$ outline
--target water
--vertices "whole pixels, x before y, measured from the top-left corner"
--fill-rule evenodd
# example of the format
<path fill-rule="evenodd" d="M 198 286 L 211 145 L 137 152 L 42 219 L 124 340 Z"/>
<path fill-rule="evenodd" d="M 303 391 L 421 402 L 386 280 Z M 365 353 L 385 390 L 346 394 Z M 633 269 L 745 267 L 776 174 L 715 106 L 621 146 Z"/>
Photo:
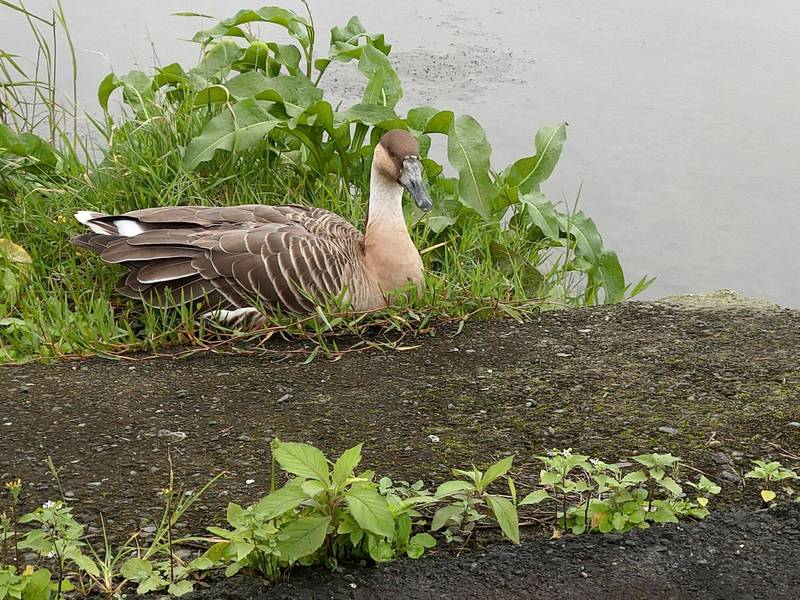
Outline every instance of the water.
<path fill-rule="evenodd" d="M 534 133 L 539 125 L 569 121 L 569 138 L 562 161 L 544 189 L 553 199 L 573 201 L 582 182 L 581 206 L 596 220 L 607 246 L 617 250 L 630 280 L 645 273 L 659 276 L 648 297 L 731 288 L 793 307 L 800 306 L 800 66 L 800 6 L 793 0 L 773 0 L 756 5 L 742 0 L 674 0 L 669 3 L 616 0 L 594 3 L 571 0 L 542 4 L 523 0 L 497 3 L 450 0 L 422 2 L 340 0 L 336 2 L 311 1 L 320 34 L 358 13 L 369 31 L 385 32 L 394 46 L 393 59 L 407 90 L 403 106 L 430 104 L 472 114 L 485 126 L 494 149 L 495 168 L 532 151 Z M 190 10 L 224 17 L 249 4 L 235 2 L 139 0 L 132 1 L 64 0 L 80 64 L 79 99 L 85 109 L 96 110 L 95 87 L 112 65 L 117 72 L 154 65 L 154 50 L 161 62 L 194 63 L 198 47 L 185 41 L 208 21 L 168 16 L 173 12 Z M 3 49 L 31 57 L 29 36 L 21 21 L 1 11 L 0 33 Z M 334 96 L 353 103 L 360 96 L 361 80 L 338 71 L 328 80 Z M 51 5 L 47 0 L 29 0 L 28 7 L 37 11 Z"/>

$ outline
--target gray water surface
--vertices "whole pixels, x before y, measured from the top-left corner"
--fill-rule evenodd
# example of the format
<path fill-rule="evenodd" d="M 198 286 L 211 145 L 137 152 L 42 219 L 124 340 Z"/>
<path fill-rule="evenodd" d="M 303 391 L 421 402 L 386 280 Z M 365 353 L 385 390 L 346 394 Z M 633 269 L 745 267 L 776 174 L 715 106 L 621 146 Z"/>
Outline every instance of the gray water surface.
<path fill-rule="evenodd" d="M 322 50 L 326 49 L 328 29 L 357 13 L 369 31 L 384 32 L 394 47 L 391 57 L 404 83 L 406 95 L 400 110 L 424 103 L 473 115 L 484 125 L 493 146 L 493 165 L 497 168 L 533 151 L 533 136 L 540 125 L 569 121 L 568 142 L 559 167 L 544 188 L 551 199 L 573 201 L 582 183 L 581 207 L 596 221 L 607 246 L 617 250 L 630 281 L 646 273 L 659 277 L 646 296 L 701 292 L 725 287 L 794 307 L 800 306 L 800 9 L 796 0 L 767 0 L 757 3 L 734 0 L 674 0 L 668 3 L 628 0 L 537 2 L 519 0 L 496 3 L 451 0 L 407 1 L 311 0 Z M 79 100 L 84 110 L 97 111 L 96 86 L 111 67 L 118 72 L 176 61 L 192 65 L 198 54 L 198 46 L 183 40 L 214 21 L 171 17 L 171 13 L 190 10 L 225 18 L 241 7 L 256 7 L 269 2 L 146 0 L 128 1 L 62 0 L 79 54 Z M 0 12 L 0 47 L 30 57 L 32 45 L 23 21 Z M 338 70 L 327 80 L 333 96 L 352 104 L 360 98 L 363 81 Z M 47 0 L 30 0 L 26 6 L 38 11 L 52 4 Z"/>

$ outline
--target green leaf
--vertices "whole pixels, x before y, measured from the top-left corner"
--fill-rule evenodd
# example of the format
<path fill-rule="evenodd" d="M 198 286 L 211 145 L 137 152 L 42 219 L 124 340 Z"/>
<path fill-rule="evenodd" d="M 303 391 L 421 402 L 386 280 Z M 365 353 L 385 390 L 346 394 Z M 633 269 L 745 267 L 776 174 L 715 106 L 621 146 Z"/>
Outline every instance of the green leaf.
<path fill-rule="evenodd" d="M 153 567 L 150 561 L 138 558 L 129 558 L 122 566 L 119 573 L 125 578 L 135 582 L 141 582 L 147 579 L 153 572 Z"/>
<path fill-rule="evenodd" d="M 510 167 L 507 179 L 508 183 L 519 187 L 519 191 L 523 194 L 534 191 L 538 191 L 538 185 L 549 177 L 558 162 L 566 137 L 566 122 L 555 126 L 542 127 L 535 136 L 536 155 L 518 160 Z"/>
<path fill-rule="evenodd" d="M 22 594 L 22 600 L 49 600 L 51 596 L 50 592 L 51 574 L 47 569 L 42 568 L 35 571 L 31 576 L 27 578 Z"/>
<path fill-rule="evenodd" d="M 369 95 L 375 99 L 376 103 L 393 109 L 403 96 L 402 84 L 399 78 L 386 55 L 379 50 L 372 46 L 364 46 L 359 61 L 358 68 L 369 80 L 379 75 L 379 92 L 372 90 Z"/>
<path fill-rule="evenodd" d="M 172 596 L 179 597 L 191 592 L 193 589 L 193 585 L 192 581 L 188 580 L 181 580 L 183 581 L 176 582 L 169 585 L 168 589 L 168 593 Z"/>
<path fill-rule="evenodd" d="M 369 125 L 378 125 L 382 123 L 398 121 L 399 119 L 394 110 L 388 107 L 374 104 L 365 104 L 361 103 L 352 106 L 343 112 L 336 113 L 334 122 L 337 126 L 346 123 L 363 123 Z"/>
<path fill-rule="evenodd" d="M 506 474 L 511 468 L 514 456 L 509 456 L 491 465 L 486 471 L 477 486 L 478 491 L 482 492 L 494 481 L 498 478 Z"/>
<path fill-rule="evenodd" d="M 0 238 L 0 258 L 5 258 L 11 262 L 25 264 L 32 264 L 32 258 L 24 248 L 7 239 Z"/>
<path fill-rule="evenodd" d="M 543 485 L 553 485 L 562 483 L 562 478 L 560 474 L 551 471 L 541 470 L 540 473 L 540 483 Z"/>
<path fill-rule="evenodd" d="M 605 296 L 604 303 L 609 304 L 619 302 L 624 299 L 626 287 L 624 274 L 617 255 L 614 251 L 603 250 L 600 255 L 597 265 L 597 278 L 605 291 Z"/>
<path fill-rule="evenodd" d="M 292 563 L 317 551 L 324 542 L 331 519 L 329 516 L 305 516 L 291 522 L 281 529 L 280 538 L 276 546 L 283 560 Z"/>
<path fill-rule="evenodd" d="M 460 523 L 464 510 L 463 506 L 459 504 L 451 504 L 441 508 L 435 513 L 431 523 L 431 530 L 436 531 L 446 525 L 449 521 L 453 521 L 455 523 Z"/>
<path fill-rule="evenodd" d="M 361 460 L 361 451 L 363 444 L 360 444 L 347 450 L 334 462 L 332 482 L 336 486 L 341 486 L 348 478 L 353 477 L 354 470 Z"/>
<path fill-rule="evenodd" d="M 346 503 L 351 514 L 361 528 L 391 540 L 394 535 L 394 520 L 387 504 L 385 497 L 381 496 L 376 490 L 368 486 L 351 487 L 345 495 Z"/>
<path fill-rule="evenodd" d="M 520 544 L 518 518 L 517 511 L 513 504 L 507 499 L 499 496 L 490 495 L 486 495 L 487 502 L 503 532 L 506 537 L 516 544 Z"/>
<path fill-rule="evenodd" d="M 460 480 L 452 480 L 440 484 L 436 490 L 434 496 L 439 499 L 458 494 L 474 489 L 474 485 L 466 481 Z"/>
<path fill-rule="evenodd" d="M 555 208 L 551 201 L 546 198 L 541 192 L 532 192 L 519 196 L 519 200 L 525 207 L 527 214 L 531 220 L 542 232 L 546 237 L 552 240 L 560 240 L 560 231 L 559 222 Z"/>
<path fill-rule="evenodd" d="M 219 42 L 212 44 L 198 64 L 191 72 L 194 73 L 207 80 L 214 80 L 218 81 L 224 78 L 230 71 L 233 64 L 242 58 L 244 51 L 235 41 L 224 40 Z"/>
<path fill-rule="evenodd" d="M 661 486 L 675 496 L 679 497 L 683 495 L 683 489 L 673 478 L 669 477 L 665 477 L 659 481 L 659 485 Z"/>
<path fill-rule="evenodd" d="M 309 47 L 310 42 L 308 32 L 310 25 L 306 19 L 289 10 L 278 7 L 268 6 L 257 10 L 247 9 L 239 11 L 231 18 L 222 21 L 213 28 L 195 33 L 192 41 L 199 42 L 206 42 L 210 39 L 215 39 L 226 36 L 239 37 L 248 37 L 239 26 L 251 22 L 266 22 L 276 24 L 285 28 L 291 36 L 298 40 L 305 47 Z"/>
<path fill-rule="evenodd" d="M 200 163 L 212 159 L 216 150 L 244 150 L 257 144 L 277 123 L 268 112 L 273 103 L 254 99 L 248 99 L 235 104 L 230 110 L 225 110 L 210 120 L 199 136 L 191 140 L 185 151 L 182 163 L 184 168 L 188 170 L 196 168 Z"/>
<path fill-rule="evenodd" d="M 269 520 L 285 513 L 297 507 L 308 498 L 305 492 L 298 486 L 293 486 L 287 485 L 272 492 L 262 499 L 256 504 L 255 511 L 262 519 Z"/>
<path fill-rule="evenodd" d="M 459 192 L 461 202 L 476 211 L 484 218 L 489 218 L 492 210 L 492 204 L 495 194 L 494 186 L 489 175 L 490 165 L 491 147 L 481 126 L 473 117 L 465 115 L 457 118 L 451 122 L 448 137 L 447 155 L 450 162 L 457 170 L 459 174 Z"/>
<path fill-rule="evenodd" d="M 274 456 L 276 460 L 284 470 L 297 476 L 317 480 L 328 484 L 330 483 L 327 459 L 322 452 L 313 446 L 304 443 L 278 442 L 274 448 Z"/>
<path fill-rule="evenodd" d="M 626 528 L 627 522 L 627 516 L 623 513 L 616 512 L 618 513 L 614 513 L 612 520 L 612 525 L 614 529 L 618 531 L 622 531 Z"/>
<path fill-rule="evenodd" d="M 545 489 L 539 489 L 526 495 L 519 503 L 519 506 L 528 505 L 535 505 L 551 497 Z"/>
<path fill-rule="evenodd" d="M 420 533 L 413 536 L 409 542 L 406 551 L 409 558 L 416 559 L 420 558 L 424 553 L 425 549 L 433 548 L 436 544 L 436 539 L 428 533 Z"/>

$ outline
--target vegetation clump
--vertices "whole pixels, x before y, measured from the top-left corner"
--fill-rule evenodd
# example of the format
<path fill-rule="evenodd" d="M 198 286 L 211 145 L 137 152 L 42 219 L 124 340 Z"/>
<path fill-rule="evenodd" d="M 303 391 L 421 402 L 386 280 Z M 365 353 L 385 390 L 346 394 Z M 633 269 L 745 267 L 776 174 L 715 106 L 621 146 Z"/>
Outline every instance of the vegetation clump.
<path fill-rule="evenodd" d="M 61 599 L 67 594 L 84 597 L 96 591 L 111 596 L 133 586 L 138 594 L 161 590 L 178 597 L 189 592 L 202 579 L 248 572 L 276 582 L 293 566 L 323 565 L 333 570 L 345 564 L 385 562 L 401 556 L 417 559 L 442 541 L 461 550 L 476 540 L 480 529 L 496 529 L 509 541 L 520 544 L 520 527 L 526 523 L 552 526 L 553 535 L 623 532 L 633 529 L 708 517 L 710 500 L 722 489 L 704 475 L 693 481 L 681 477 L 682 460 L 670 454 L 645 454 L 632 457 L 633 463 L 607 463 L 569 450 L 554 449 L 536 459 L 542 464 L 538 485 L 523 495 L 510 474 L 515 457 L 509 455 L 484 469 L 453 469 L 456 479 L 443 482 L 431 492 L 421 480 L 413 484 L 379 477 L 371 470 L 360 470 L 362 444 L 354 446 L 332 461 L 313 445 L 272 440 L 272 477 L 269 494 L 247 507 L 231 502 L 226 510 L 226 527 L 208 526 L 209 536 L 172 537 L 177 522 L 221 475 L 194 493 L 175 489 L 171 468 L 168 486 L 162 491 L 165 511 L 148 542 L 138 532 L 118 547 L 111 547 L 103 527 L 103 548 L 96 548 L 87 542 L 84 526 L 75 519 L 67 498 L 46 502 L 30 513 L 19 516 L 21 481 L 7 482 L 12 508 L 0 518 L 0 598 Z M 176 550 L 187 542 L 205 549 L 190 558 Z M 33 552 L 39 559 L 33 564 L 24 564 L 19 552 Z M 280 488 L 276 484 L 278 465 L 289 478 Z M 56 468 L 49 462 L 52 475 L 61 489 Z M 790 472 L 778 462 L 773 472 Z"/>
<path fill-rule="evenodd" d="M 72 46 L 61 9 L 44 18 L 19 5 L 4 1 L 1 8 L 10 17 L 25 17 L 40 47 L 36 67 L 29 68 L 9 51 L 0 54 L 0 239 L 0 276 L 6 293 L 0 298 L 0 360 L 156 347 L 172 343 L 205 344 L 209 336 L 190 308 L 174 313 L 150 310 L 112 295 L 116 272 L 74 252 L 67 239 L 78 230 L 71 214 L 85 208 L 112 213 L 169 204 L 310 203 L 339 213 L 355 223 L 363 223 L 372 149 L 382 133 L 391 128 L 406 129 L 418 138 L 435 209 L 425 216 L 410 207 L 406 218 L 427 266 L 427 294 L 403 307 L 364 320 L 347 315 L 276 319 L 268 331 L 308 336 L 317 341 L 343 331 L 359 334 L 372 324 L 385 331 L 424 331 L 437 320 L 497 315 L 520 319 L 538 308 L 616 302 L 643 290 L 649 279 L 628 285 L 615 252 L 605 248 L 593 220 L 573 207 L 559 209 L 540 189 L 558 162 L 566 136 L 566 123 L 542 127 L 533 138 L 532 153 L 499 170 L 491 164 L 491 146 L 481 125 L 472 117 L 428 106 L 397 111 L 404 90 L 389 58 L 391 48 L 383 34 L 370 33 L 357 17 L 331 30 L 327 51 L 320 53 L 313 18 L 277 6 L 242 11 L 193 36 L 203 55 L 196 65 L 167 64 L 149 72 L 110 73 L 99 85 L 98 99 L 104 118 L 89 118 L 103 146 L 97 149 L 78 130 L 75 97 L 63 100 L 55 87 L 58 61 L 49 42 L 61 31 Z M 352 64 L 364 78 L 364 94 L 342 107 L 325 98 L 325 74 L 335 64 Z M 276 27 L 291 43 L 260 36 L 258 25 Z M 112 100 L 119 93 L 122 114 L 112 114 Z M 449 165 L 436 161 L 441 154 Z"/>

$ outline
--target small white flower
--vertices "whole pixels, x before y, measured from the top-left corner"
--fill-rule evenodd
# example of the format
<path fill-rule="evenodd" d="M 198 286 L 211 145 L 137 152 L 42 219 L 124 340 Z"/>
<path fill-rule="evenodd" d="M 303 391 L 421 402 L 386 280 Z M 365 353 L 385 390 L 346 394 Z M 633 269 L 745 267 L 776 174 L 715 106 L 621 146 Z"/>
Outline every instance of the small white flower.
<path fill-rule="evenodd" d="M 561 451 L 562 456 L 566 457 L 570 457 L 572 454 L 572 448 L 568 448 Z"/>
<path fill-rule="evenodd" d="M 53 551 L 49 551 L 46 555 L 47 558 L 53 558 L 55 556 L 55 552 Z"/>
<path fill-rule="evenodd" d="M 601 460 L 594 458 L 592 458 L 588 461 L 595 467 L 601 464 L 602 462 Z"/>
<path fill-rule="evenodd" d="M 43 509 L 48 509 L 53 507 L 57 504 L 53 501 L 46 501 L 42 506 Z"/>

